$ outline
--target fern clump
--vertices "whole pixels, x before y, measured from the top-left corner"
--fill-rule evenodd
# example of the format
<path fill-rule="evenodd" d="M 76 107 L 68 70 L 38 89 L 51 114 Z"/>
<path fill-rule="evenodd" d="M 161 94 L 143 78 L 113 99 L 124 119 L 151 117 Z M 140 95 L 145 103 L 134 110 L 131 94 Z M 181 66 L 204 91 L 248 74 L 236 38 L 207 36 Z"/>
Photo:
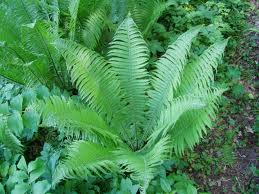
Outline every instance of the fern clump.
<path fill-rule="evenodd" d="M 217 105 L 220 96 L 224 90 L 214 87 L 214 72 L 223 54 L 227 40 L 216 43 L 207 49 L 201 56 L 189 63 L 188 56 L 193 41 L 202 27 L 200 26 L 192 28 L 179 37 L 176 41 L 169 46 L 165 54 L 155 62 L 154 69 L 148 71 L 149 61 L 149 51 L 146 43 L 143 38 L 142 34 L 131 17 L 127 17 L 118 28 L 110 45 L 108 54 L 104 57 L 94 51 L 75 42 L 60 39 L 54 43 L 56 48 L 60 51 L 66 62 L 67 69 L 70 74 L 72 83 L 77 87 L 82 102 L 58 96 L 52 96 L 38 103 L 38 108 L 42 114 L 43 122 L 48 126 L 57 127 L 69 137 L 73 137 L 74 141 L 66 150 L 66 157 L 59 164 L 53 177 L 55 184 L 65 178 L 86 178 L 90 175 L 100 175 L 104 173 L 117 171 L 130 173 L 132 179 L 139 182 L 142 192 L 145 193 L 149 183 L 156 173 L 157 167 L 165 160 L 170 158 L 172 152 L 178 155 L 183 154 L 185 148 L 193 148 L 197 144 L 216 115 Z"/>

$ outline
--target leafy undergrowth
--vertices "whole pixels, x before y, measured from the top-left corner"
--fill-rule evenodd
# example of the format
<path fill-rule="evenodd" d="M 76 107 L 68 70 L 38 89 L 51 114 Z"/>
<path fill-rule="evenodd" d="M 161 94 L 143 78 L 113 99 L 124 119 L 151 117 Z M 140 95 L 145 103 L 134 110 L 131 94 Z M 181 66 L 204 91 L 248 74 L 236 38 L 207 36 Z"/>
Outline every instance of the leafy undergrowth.
<path fill-rule="evenodd" d="M 257 33 L 249 30 L 243 37 L 240 46 L 235 53 L 236 54 L 227 61 L 233 62 L 219 70 L 219 80 L 229 83 L 229 90 L 225 95 L 219 114 L 218 119 L 214 127 L 209 133 L 206 139 L 204 139 L 201 145 L 197 146 L 195 152 L 186 154 L 185 158 L 188 162 L 188 172 L 199 185 L 200 190 L 205 190 L 215 194 L 220 193 L 238 193 L 251 194 L 259 192 L 258 177 L 258 154 L 259 150 L 258 133 L 258 117 L 257 113 L 258 103 L 258 53 L 259 49 L 258 46 L 259 38 Z M 258 16 L 252 13 L 250 17 L 250 22 L 253 26 L 258 28 Z"/>

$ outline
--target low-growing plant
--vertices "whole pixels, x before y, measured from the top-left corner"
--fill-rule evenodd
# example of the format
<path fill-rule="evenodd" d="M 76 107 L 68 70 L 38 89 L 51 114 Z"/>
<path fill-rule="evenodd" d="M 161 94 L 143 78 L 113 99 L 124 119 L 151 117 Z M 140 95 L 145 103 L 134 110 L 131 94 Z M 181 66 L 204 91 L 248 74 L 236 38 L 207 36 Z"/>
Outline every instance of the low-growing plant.
<path fill-rule="evenodd" d="M 75 101 L 71 99 L 58 96 L 52 96 L 38 103 L 38 108 L 42 113 L 43 123 L 49 127 L 56 127 L 68 137 L 77 138 L 67 149 L 66 156 L 59 164 L 53 177 L 53 185 L 66 178 L 80 178 L 85 179 L 91 175 L 99 175 L 110 171 L 115 172 L 130 173 L 130 177 L 139 183 L 141 192 L 145 193 L 150 181 L 155 176 L 157 167 L 165 160 L 170 158 L 170 151 L 181 155 L 186 147 L 193 148 L 203 134 L 210 125 L 211 119 L 215 118 L 215 113 L 218 99 L 223 91 L 213 86 L 213 72 L 223 54 L 227 41 L 217 42 L 205 51 L 199 58 L 187 63 L 188 55 L 192 42 L 202 27 L 200 26 L 191 29 L 179 37 L 175 42 L 171 44 L 166 52 L 155 64 L 154 69 L 148 71 L 149 52 L 146 44 L 140 32 L 132 19 L 128 16 L 118 28 L 110 45 L 107 59 L 97 53 L 71 41 L 58 40 L 55 45 L 62 53 L 72 80 L 79 92 L 82 102 Z"/>

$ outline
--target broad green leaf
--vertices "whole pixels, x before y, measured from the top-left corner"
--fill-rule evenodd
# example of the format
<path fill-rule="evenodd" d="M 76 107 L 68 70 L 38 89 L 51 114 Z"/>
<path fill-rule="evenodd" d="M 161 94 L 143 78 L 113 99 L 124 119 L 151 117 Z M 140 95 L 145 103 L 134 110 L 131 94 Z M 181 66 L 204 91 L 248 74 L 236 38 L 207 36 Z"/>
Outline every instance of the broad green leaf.
<path fill-rule="evenodd" d="M 0 104 L 0 114 L 8 114 L 9 112 L 9 110 L 8 103 L 3 103 L 5 104 Z"/>
<path fill-rule="evenodd" d="M 20 136 L 21 136 L 24 128 L 23 127 L 23 121 L 21 115 L 18 111 L 14 111 L 12 115 L 8 117 L 8 121 L 7 121 L 9 129 L 11 129 L 11 130 L 15 135 Z"/>
<path fill-rule="evenodd" d="M 9 163 L 6 161 L 0 164 L 0 173 L 1 177 L 6 177 L 8 173 L 9 167 Z"/>
<path fill-rule="evenodd" d="M 36 160 L 29 163 L 28 168 L 28 172 L 30 175 L 29 182 L 31 183 L 33 182 L 43 174 L 45 170 L 44 166 L 44 162 L 41 159 L 37 158 Z"/>
<path fill-rule="evenodd" d="M 22 111 L 22 107 L 23 99 L 22 95 L 19 95 L 13 98 L 12 99 L 10 102 L 10 106 L 11 108 L 16 110 L 20 112 Z"/>
<path fill-rule="evenodd" d="M 15 187 L 11 192 L 11 194 L 25 194 L 30 188 L 30 186 L 26 183 L 23 183 L 15 185 Z"/>
<path fill-rule="evenodd" d="M 40 99 L 44 99 L 42 98 L 46 97 L 50 96 L 50 93 L 47 87 L 43 86 L 39 86 L 41 87 L 38 87 L 36 91 L 37 95 L 37 97 Z"/>
<path fill-rule="evenodd" d="M 48 191 L 50 190 L 51 186 L 48 182 L 47 180 L 42 180 L 44 181 L 39 181 L 34 184 L 33 183 L 32 189 L 32 193 L 35 194 L 44 194 Z"/>
<path fill-rule="evenodd" d="M 27 107 L 30 103 L 34 102 L 37 98 L 37 95 L 35 91 L 31 89 L 29 90 L 28 90 L 24 92 L 23 93 L 23 107 Z"/>
<path fill-rule="evenodd" d="M 27 166 L 24 156 L 22 156 L 17 165 L 18 169 L 22 170 L 27 172 Z"/>
<path fill-rule="evenodd" d="M 17 183 L 19 184 L 24 182 L 24 180 L 28 179 L 28 176 L 26 172 L 19 170 L 21 171 L 17 170 L 16 170 L 13 175 L 13 177 L 12 175 L 9 179 L 12 181 L 10 182 Z"/>
<path fill-rule="evenodd" d="M 160 183 L 161 187 L 163 190 L 163 191 L 167 192 L 167 193 L 171 191 L 171 186 L 169 180 L 168 180 L 165 178 L 160 178 Z"/>
<path fill-rule="evenodd" d="M 197 194 L 197 190 L 193 185 L 189 184 L 188 183 L 187 190 L 187 194 Z"/>
<path fill-rule="evenodd" d="M 40 117 L 38 113 L 36 111 L 32 110 L 29 110 L 25 112 L 22 117 L 23 119 L 23 124 L 25 129 L 29 129 L 28 130 L 30 134 L 29 137 L 32 137 L 33 133 L 37 131 L 40 119 Z"/>

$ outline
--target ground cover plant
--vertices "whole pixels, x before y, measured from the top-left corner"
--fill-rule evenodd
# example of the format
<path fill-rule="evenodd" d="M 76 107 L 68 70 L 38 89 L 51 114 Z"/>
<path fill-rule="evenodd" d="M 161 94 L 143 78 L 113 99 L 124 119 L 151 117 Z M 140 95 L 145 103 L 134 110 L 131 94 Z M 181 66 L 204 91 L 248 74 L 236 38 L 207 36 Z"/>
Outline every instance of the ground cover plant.
<path fill-rule="evenodd" d="M 69 1 L 27 0 L 1 0 L 0 5 L 0 24 L 5 27 L 0 29 L 0 74 L 3 78 L 0 83 L 0 193 L 191 193 L 222 193 L 256 193 L 258 188 L 255 178 L 258 172 L 253 154 L 249 165 L 241 161 L 235 153 L 248 154 L 240 148 L 250 149 L 252 155 L 258 133 L 254 124 L 254 111 L 256 107 L 256 94 L 251 83 L 247 83 L 256 71 L 246 69 L 257 65 L 258 60 L 249 53 L 239 57 L 236 51 L 240 43 L 242 33 L 248 32 L 247 39 L 256 38 L 256 28 L 248 28 L 248 13 L 253 13 L 254 8 L 249 1 L 174 1 L 94 0 L 90 1 L 78 0 Z M 228 176 L 225 169 L 230 170 L 237 164 L 246 165 L 248 180 L 235 174 L 230 184 L 224 184 L 224 178 Z M 251 121 L 243 126 L 248 132 L 239 132 L 243 125 L 235 119 L 240 117 L 239 107 L 243 107 Z M 247 67 L 235 67 L 235 63 L 246 60 Z M 227 50 L 224 64 L 222 58 L 226 45 Z M 253 50 L 258 44 L 247 43 Z M 220 105 L 220 117 L 215 116 Z M 248 111 L 245 101 L 252 105 Z M 225 91 L 225 98 L 220 98 Z M 243 79 L 243 72 L 247 77 Z M 239 108 L 232 104 L 237 103 Z M 201 145 L 197 146 L 201 139 Z"/>

